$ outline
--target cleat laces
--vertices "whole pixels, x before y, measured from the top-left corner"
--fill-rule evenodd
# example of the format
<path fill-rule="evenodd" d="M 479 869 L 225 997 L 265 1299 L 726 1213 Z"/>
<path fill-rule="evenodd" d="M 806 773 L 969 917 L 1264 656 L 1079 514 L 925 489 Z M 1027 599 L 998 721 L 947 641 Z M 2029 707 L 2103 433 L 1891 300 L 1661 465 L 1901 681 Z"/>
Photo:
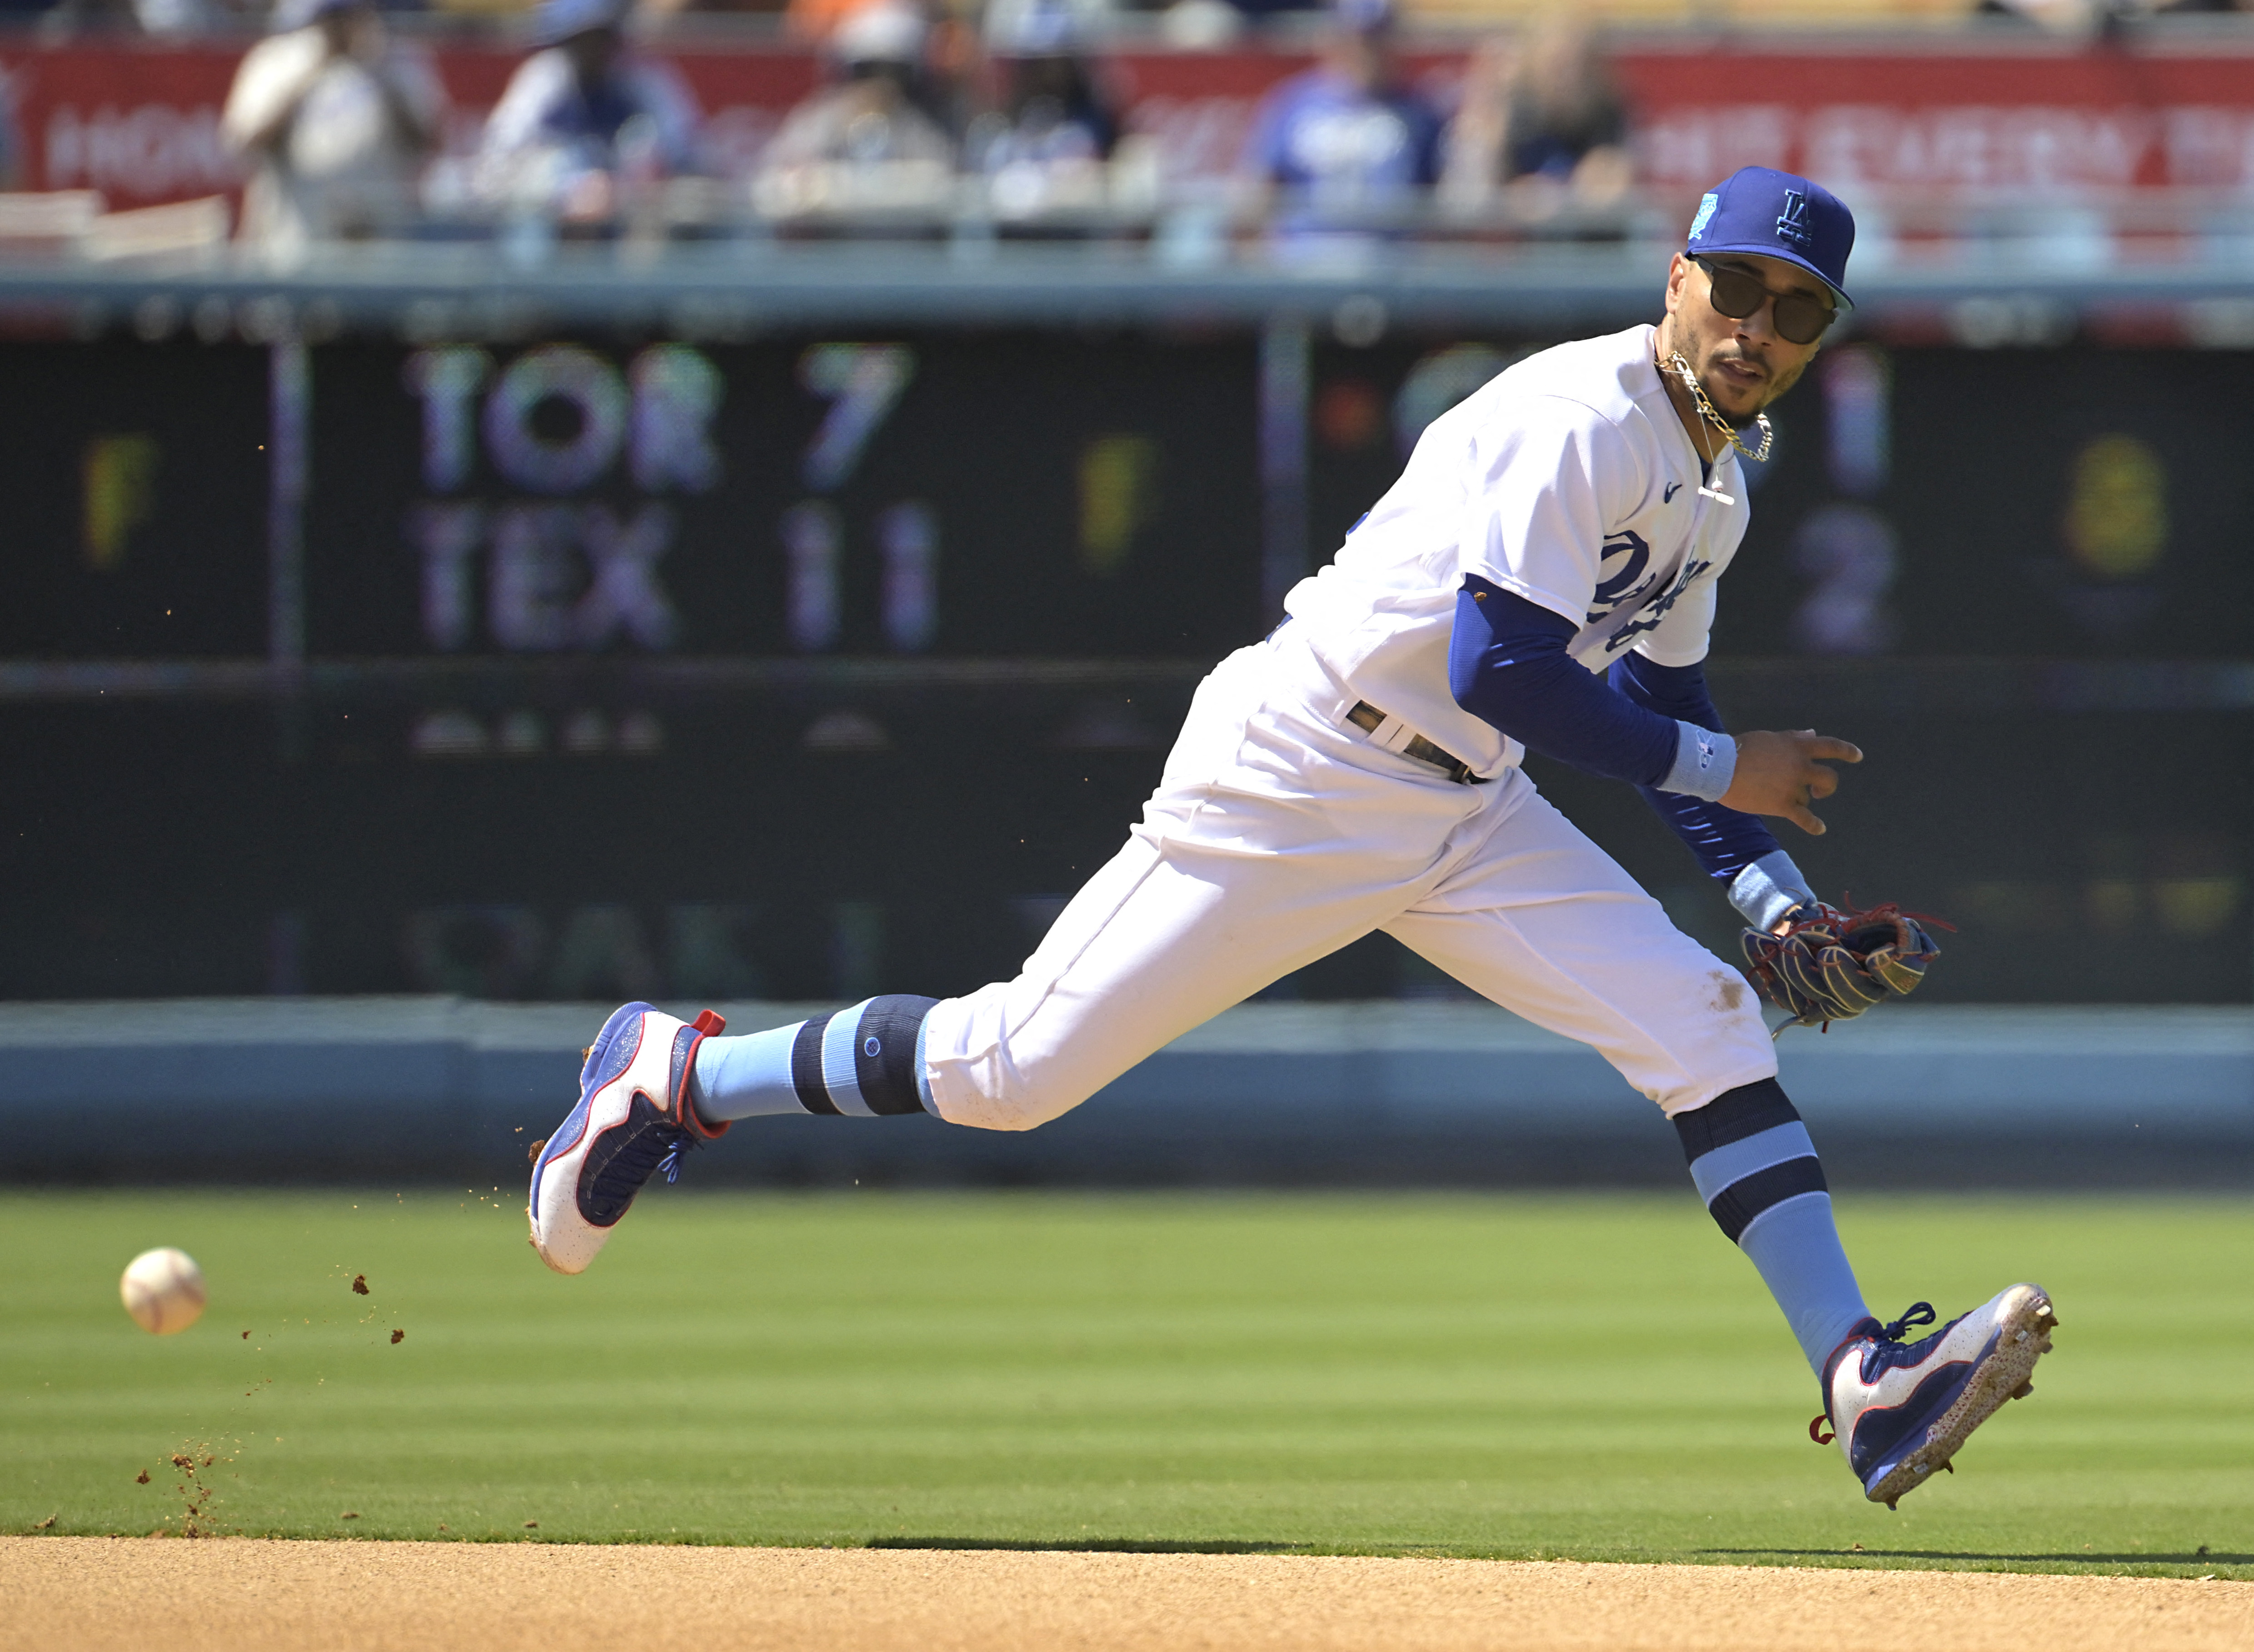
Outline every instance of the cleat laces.
<path fill-rule="evenodd" d="M 651 1175 L 662 1169 L 669 1184 L 677 1180 L 682 1155 L 697 1144 L 690 1130 L 666 1122 L 644 1096 L 636 1097 L 629 1118 L 606 1136 L 588 1159 L 580 1207 L 589 1221 L 603 1227 L 617 1222 Z"/>
<path fill-rule="evenodd" d="M 1910 1306 L 1898 1320 L 1879 1326 L 1869 1335 L 1869 1340 L 1892 1354 L 1892 1360 L 1881 1355 L 1881 1363 L 1892 1363 L 1904 1357 L 1908 1335 L 1911 1331 L 1937 1323 L 1937 1313 L 1929 1301 L 1919 1301 Z M 1827 1410 L 1811 1418 L 1808 1427 L 1809 1438 L 1818 1445 L 1829 1445 L 1836 1439 L 1836 1432 L 1824 1432 L 1832 1425 Z"/>
<path fill-rule="evenodd" d="M 1884 1326 L 1879 1334 L 1881 1340 L 1896 1343 L 1906 1342 L 1909 1330 L 1936 1323 L 1937 1316 L 1932 1305 L 1925 1300 L 1912 1304 L 1900 1318 Z"/>
<path fill-rule="evenodd" d="M 689 1131 L 683 1130 L 675 1135 L 656 1168 L 662 1172 L 668 1186 L 676 1184 L 687 1154 L 699 1144 Z"/>

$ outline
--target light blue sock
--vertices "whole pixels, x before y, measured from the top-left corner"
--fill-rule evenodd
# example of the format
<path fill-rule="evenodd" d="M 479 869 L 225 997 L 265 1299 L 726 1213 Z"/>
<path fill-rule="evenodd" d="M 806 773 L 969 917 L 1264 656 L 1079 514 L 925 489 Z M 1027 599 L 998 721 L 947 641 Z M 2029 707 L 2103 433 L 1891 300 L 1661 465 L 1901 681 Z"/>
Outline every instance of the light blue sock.
<path fill-rule="evenodd" d="M 698 1046 L 691 1065 L 689 1094 L 697 1114 L 710 1125 L 759 1115 L 807 1114 L 871 1117 L 929 1113 L 926 1079 L 921 1068 L 923 1018 L 937 1000 L 912 995 L 885 995 L 830 1014 L 746 1036 L 707 1038 Z"/>
<path fill-rule="evenodd" d="M 1739 1237 L 1739 1244 L 1756 1267 L 1782 1310 L 1810 1365 L 1820 1376 L 1826 1358 L 1870 1313 L 1837 1233 L 1830 1196 L 1825 1192 L 1803 1194 L 1774 1206 L 1755 1217 Z"/>
<path fill-rule="evenodd" d="M 792 1077 L 792 1050 L 803 1022 L 745 1036 L 706 1038 L 698 1046 L 692 1065 L 691 1097 L 699 1116 L 710 1124 L 752 1116 L 806 1113 Z"/>
<path fill-rule="evenodd" d="M 1699 1194 L 1725 1234 L 1750 1256 L 1782 1310 L 1810 1365 L 1820 1376 L 1826 1359 L 1858 1323 L 1871 1317 L 1836 1231 L 1831 1202 L 1811 1138 L 1776 1081 L 1764 1080 L 1726 1092 L 1704 1106 L 1672 1116 Z"/>

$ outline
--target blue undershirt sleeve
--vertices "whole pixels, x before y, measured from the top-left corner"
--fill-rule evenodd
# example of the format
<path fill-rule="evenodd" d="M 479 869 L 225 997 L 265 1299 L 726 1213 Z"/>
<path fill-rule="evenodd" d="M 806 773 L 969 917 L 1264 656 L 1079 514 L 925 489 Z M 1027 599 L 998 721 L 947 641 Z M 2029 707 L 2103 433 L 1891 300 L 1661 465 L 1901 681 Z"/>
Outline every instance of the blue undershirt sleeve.
<path fill-rule="evenodd" d="M 1595 774 L 1672 789 L 1691 786 L 1719 794 L 1734 748 L 1726 735 L 1712 735 L 1634 704 L 1612 690 L 1567 653 L 1576 627 L 1552 611 L 1474 576 L 1459 593 L 1450 657 L 1451 690 L 1460 705 L 1530 748 Z"/>
<path fill-rule="evenodd" d="M 1814 900 L 1799 872 L 1758 817 L 1704 799 L 1670 794 L 1644 787 L 1646 799 L 1692 850 L 1711 877 L 1731 879 L 1730 900 L 1755 928 L 1768 928 L 1791 909 Z M 1608 676 L 1614 689 L 1641 707 L 1704 728 L 1720 730 L 1722 720 L 1704 682 L 1702 666 L 1668 667 L 1631 652 L 1614 662 Z"/>
<path fill-rule="evenodd" d="M 1760 928 L 1808 900 L 1805 880 L 1758 818 L 1713 802 L 1727 788 L 1736 754 L 1698 666 L 1670 668 L 1633 653 L 1616 662 L 1602 682 L 1567 653 L 1576 628 L 1566 618 L 1476 577 L 1467 577 L 1458 600 L 1450 656 L 1451 690 L 1459 705 L 1536 751 L 1590 773 L 1635 783 L 1659 815 L 1691 850 L 1711 877 L 1729 879 L 1732 904 Z"/>

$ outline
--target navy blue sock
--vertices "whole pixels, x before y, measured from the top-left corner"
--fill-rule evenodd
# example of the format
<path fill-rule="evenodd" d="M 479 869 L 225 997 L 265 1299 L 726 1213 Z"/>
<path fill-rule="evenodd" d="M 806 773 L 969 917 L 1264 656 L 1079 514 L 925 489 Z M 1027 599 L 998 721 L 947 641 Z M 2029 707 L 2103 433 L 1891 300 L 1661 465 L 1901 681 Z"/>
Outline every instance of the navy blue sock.
<path fill-rule="evenodd" d="M 1838 1236 L 1828 1188 L 1807 1130 L 1777 1082 L 1767 1080 L 1726 1092 L 1706 1105 L 1673 1116 L 1698 1192 L 1724 1233 L 1752 1259 L 1782 1311 L 1810 1366 L 1820 1376 L 1826 1358 L 1862 1321 L 1871 1317 Z"/>
<path fill-rule="evenodd" d="M 873 998 L 847 1010 L 748 1036 L 707 1038 L 698 1047 L 692 1066 L 690 1092 L 697 1114 L 710 1124 L 755 1115 L 799 1113 L 870 1116 L 925 1112 L 919 1036 L 924 1016 L 937 1000 L 907 994 Z"/>

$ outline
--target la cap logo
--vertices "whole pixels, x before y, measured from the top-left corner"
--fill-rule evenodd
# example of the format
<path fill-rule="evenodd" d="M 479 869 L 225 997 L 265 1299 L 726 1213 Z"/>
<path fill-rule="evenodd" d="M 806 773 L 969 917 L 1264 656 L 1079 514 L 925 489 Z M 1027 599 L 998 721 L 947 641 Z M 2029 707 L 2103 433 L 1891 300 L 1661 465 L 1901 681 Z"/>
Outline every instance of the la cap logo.
<path fill-rule="evenodd" d="M 1788 191 L 1784 194 L 1784 209 L 1775 220 L 1775 232 L 1780 239 L 1804 248 L 1811 244 L 1814 234 L 1806 222 L 1809 199 L 1802 192 Z"/>

